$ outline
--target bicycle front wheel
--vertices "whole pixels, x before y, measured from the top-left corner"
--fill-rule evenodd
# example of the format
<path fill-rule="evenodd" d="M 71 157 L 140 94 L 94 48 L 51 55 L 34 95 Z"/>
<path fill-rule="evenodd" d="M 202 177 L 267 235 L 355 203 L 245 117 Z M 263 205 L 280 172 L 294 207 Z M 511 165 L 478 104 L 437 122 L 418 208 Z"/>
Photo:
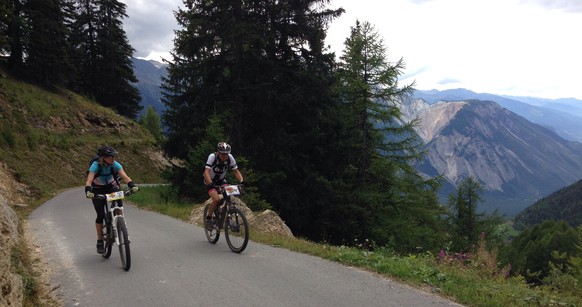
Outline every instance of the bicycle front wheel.
<path fill-rule="evenodd" d="M 120 216 L 117 219 L 117 229 L 119 241 L 119 251 L 123 268 L 125 271 L 129 271 L 131 266 L 130 245 L 126 223 L 124 218 Z"/>
<path fill-rule="evenodd" d="M 218 241 L 220 236 L 220 232 L 219 227 L 216 226 L 218 225 L 212 225 L 214 226 L 209 229 L 205 223 L 203 226 L 207 239 L 210 243 L 214 244 Z M 208 205 L 206 205 L 204 209 L 204 211 L 203 220 L 207 215 L 208 217 Z M 218 218 L 218 210 L 215 210 L 215 222 Z"/>
<path fill-rule="evenodd" d="M 246 247 L 248 243 L 249 237 L 249 228 L 247 219 L 243 212 L 239 209 L 235 207 L 228 210 L 224 225 L 225 233 L 225 237 L 228 245 L 231 250 L 236 253 L 241 253 Z"/>

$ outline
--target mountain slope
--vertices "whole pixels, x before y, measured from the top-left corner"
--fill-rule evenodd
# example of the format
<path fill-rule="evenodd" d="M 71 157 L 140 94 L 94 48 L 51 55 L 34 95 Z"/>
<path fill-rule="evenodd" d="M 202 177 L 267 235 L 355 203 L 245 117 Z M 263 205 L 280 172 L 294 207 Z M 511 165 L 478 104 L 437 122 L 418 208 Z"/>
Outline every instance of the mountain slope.
<path fill-rule="evenodd" d="M 4 163 L 17 177 L 22 183 L 30 187 L 30 192 L 35 198 L 59 189 L 84 185 L 87 163 L 101 144 L 106 143 L 114 146 L 120 153 L 119 159 L 128 173 L 136 183 L 161 181 L 160 172 L 164 165 L 152 135 L 137 123 L 72 92 L 60 89 L 47 89 L 17 80 L 0 71 L 0 118 L 0 162 Z"/>
<path fill-rule="evenodd" d="M 526 227 L 531 227 L 537 224 L 540 224 L 547 220 L 561 220 L 565 221 L 573 227 L 582 226 L 582 179 L 575 183 L 559 190 L 536 202 L 518 214 L 514 219 L 516 228 L 522 229 Z"/>
<path fill-rule="evenodd" d="M 161 115 L 166 108 L 162 101 L 161 89 L 162 79 L 167 76 L 167 72 L 165 64 L 154 61 L 149 61 L 135 58 L 131 58 L 134 69 L 134 74 L 138 80 L 136 86 L 142 97 L 140 105 L 144 107 L 138 117 L 146 111 L 149 106 L 151 106 Z"/>
<path fill-rule="evenodd" d="M 419 100 L 412 102 L 416 107 L 410 107 L 408 117 L 417 117 L 422 121 L 418 131 L 427 144 L 428 154 L 425 160 L 418 164 L 416 168 L 430 176 L 443 175 L 447 181 L 442 191 L 444 195 L 451 192 L 458 182 L 470 175 L 477 178 L 482 184 L 486 192 L 485 197 L 487 208 L 491 209 L 495 208 L 506 214 L 512 215 L 517 213 L 537 199 L 582 178 L 582 144 L 564 140 L 553 132 L 541 126 L 534 124 L 493 102 L 473 100 L 453 102 L 444 102 L 428 105 Z"/>

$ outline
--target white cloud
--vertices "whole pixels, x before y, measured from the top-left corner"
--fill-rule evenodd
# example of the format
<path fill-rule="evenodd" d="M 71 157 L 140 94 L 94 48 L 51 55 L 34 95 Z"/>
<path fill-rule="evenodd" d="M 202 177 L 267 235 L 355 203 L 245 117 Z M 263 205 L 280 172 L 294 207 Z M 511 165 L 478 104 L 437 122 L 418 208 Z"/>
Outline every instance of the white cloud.
<path fill-rule="evenodd" d="M 527 4 L 531 3 L 540 5 L 547 8 L 552 9 L 560 10 L 564 12 L 568 12 L 581 13 L 582 11 L 582 2 L 578 0 L 523 0 L 519 3 Z"/>
<path fill-rule="evenodd" d="M 415 80 L 417 89 L 445 89 L 461 87 L 478 92 L 514 95 L 526 95 L 549 98 L 575 97 L 582 100 L 582 87 L 579 83 L 582 66 L 582 45 L 578 32 L 582 27 L 582 0 L 445 0 L 331 0 L 330 8 L 343 7 L 347 12 L 330 24 L 327 42 L 339 57 L 343 49 L 343 44 L 356 20 L 367 21 L 374 25 L 384 40 L 389 61 L 395 61 L 403 57 L 406 67 L 400 83 L 407 84 Z M 162 56 L 169 59 L 169 52 L 173 47 L 174 30 L 178 28 L 173 12 L 184 5 L 181 0 L 122 0 L 127 6 L 128 19 L 124 20 L 124 28 L 132 45 L 137 51 L 135 55 L 139 57 L 158 60 Z"/>
<path fill-rule="evenodd" d="M 356 19 L 371 22 L 383 37 L 390 59 L 404 58 L 407 68 L 401 82 L 408 83 L 415 80 L 417 89 L 446 89 L 462 87 L 475 91 L 502 94 L 539 96 L 549 98 L 572 97 L 582 99 L 582 88 L 576 84 L 580 77 L 578 72 L 582 70 L 582 45 L 577 38 L 578 29 L 582 28 L 582 17 L 579 13 L 582 1 L 550 1 L 486 0 L 473 1 L 457 0 L 408 1 L 404 0 L 379 1 L 375 0 L 332 0 L 331 6 L 346 8 L 346 13 L 332 23 L 327 41 L 336 53 L 342 50 L 344 41 Z"/>
<path fill-rule="evenodd" d="M 131 45 L 136 51 L 135 56 L 140 58 L 151 59 L 159 61 L 161 57 L 170 59 L 169 53 L 173 47 L 174 31 L 178 26 L 173 13 L 183 6 L 182 0 L 121 0 L 120 2 L 126 4 L 126 11 L 128 18 L 124 20 L 124 28 Z"/>

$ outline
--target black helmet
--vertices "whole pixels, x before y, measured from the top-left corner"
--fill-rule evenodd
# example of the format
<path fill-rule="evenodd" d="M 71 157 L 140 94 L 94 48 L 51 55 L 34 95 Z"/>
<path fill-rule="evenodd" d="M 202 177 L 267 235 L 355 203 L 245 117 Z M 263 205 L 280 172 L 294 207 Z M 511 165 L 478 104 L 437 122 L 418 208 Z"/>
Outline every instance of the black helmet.
<path fill-rule="evenodd" d="M 231 146 L 225 142 L 219 142 L 217 146 L 217 151 L 221 153 L 227 153 L 227 154 L 231 152 Z"/>
<path fill-rule="evenodd" d="M 101 157 L 117 156 L 118 152 L 111 146 L 105 145 L 101 147 L 100 147 L 97 152 L 97 155 Z"/>

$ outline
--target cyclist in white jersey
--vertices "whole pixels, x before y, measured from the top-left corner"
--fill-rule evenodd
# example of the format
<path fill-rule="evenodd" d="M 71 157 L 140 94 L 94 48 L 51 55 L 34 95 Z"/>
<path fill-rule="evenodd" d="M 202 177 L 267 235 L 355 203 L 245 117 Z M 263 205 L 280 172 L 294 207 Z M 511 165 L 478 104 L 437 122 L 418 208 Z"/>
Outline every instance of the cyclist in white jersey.
<path fill-rule="evenodd" d="M 211 215 L 220 200 L 218 192 L 216 190 L 215 186 L 218 186 L 227 184 L 225 178 L 229 169 L 232 169 L 234 177 L 242 184 L 243 182 L 243 176 L 239 170 L 235 160 L 231 153 L 231 146 L 223 141 L 217 144 L 217 152 L 209 154 L 205 167 L 203 177 L 205 186 L 207 187 L 208 193 L 212 200 L 209 206 L 208 214 Z M 206 216 L 205 226 L 213 224 L 211 223 L 212 216 Z"/>

